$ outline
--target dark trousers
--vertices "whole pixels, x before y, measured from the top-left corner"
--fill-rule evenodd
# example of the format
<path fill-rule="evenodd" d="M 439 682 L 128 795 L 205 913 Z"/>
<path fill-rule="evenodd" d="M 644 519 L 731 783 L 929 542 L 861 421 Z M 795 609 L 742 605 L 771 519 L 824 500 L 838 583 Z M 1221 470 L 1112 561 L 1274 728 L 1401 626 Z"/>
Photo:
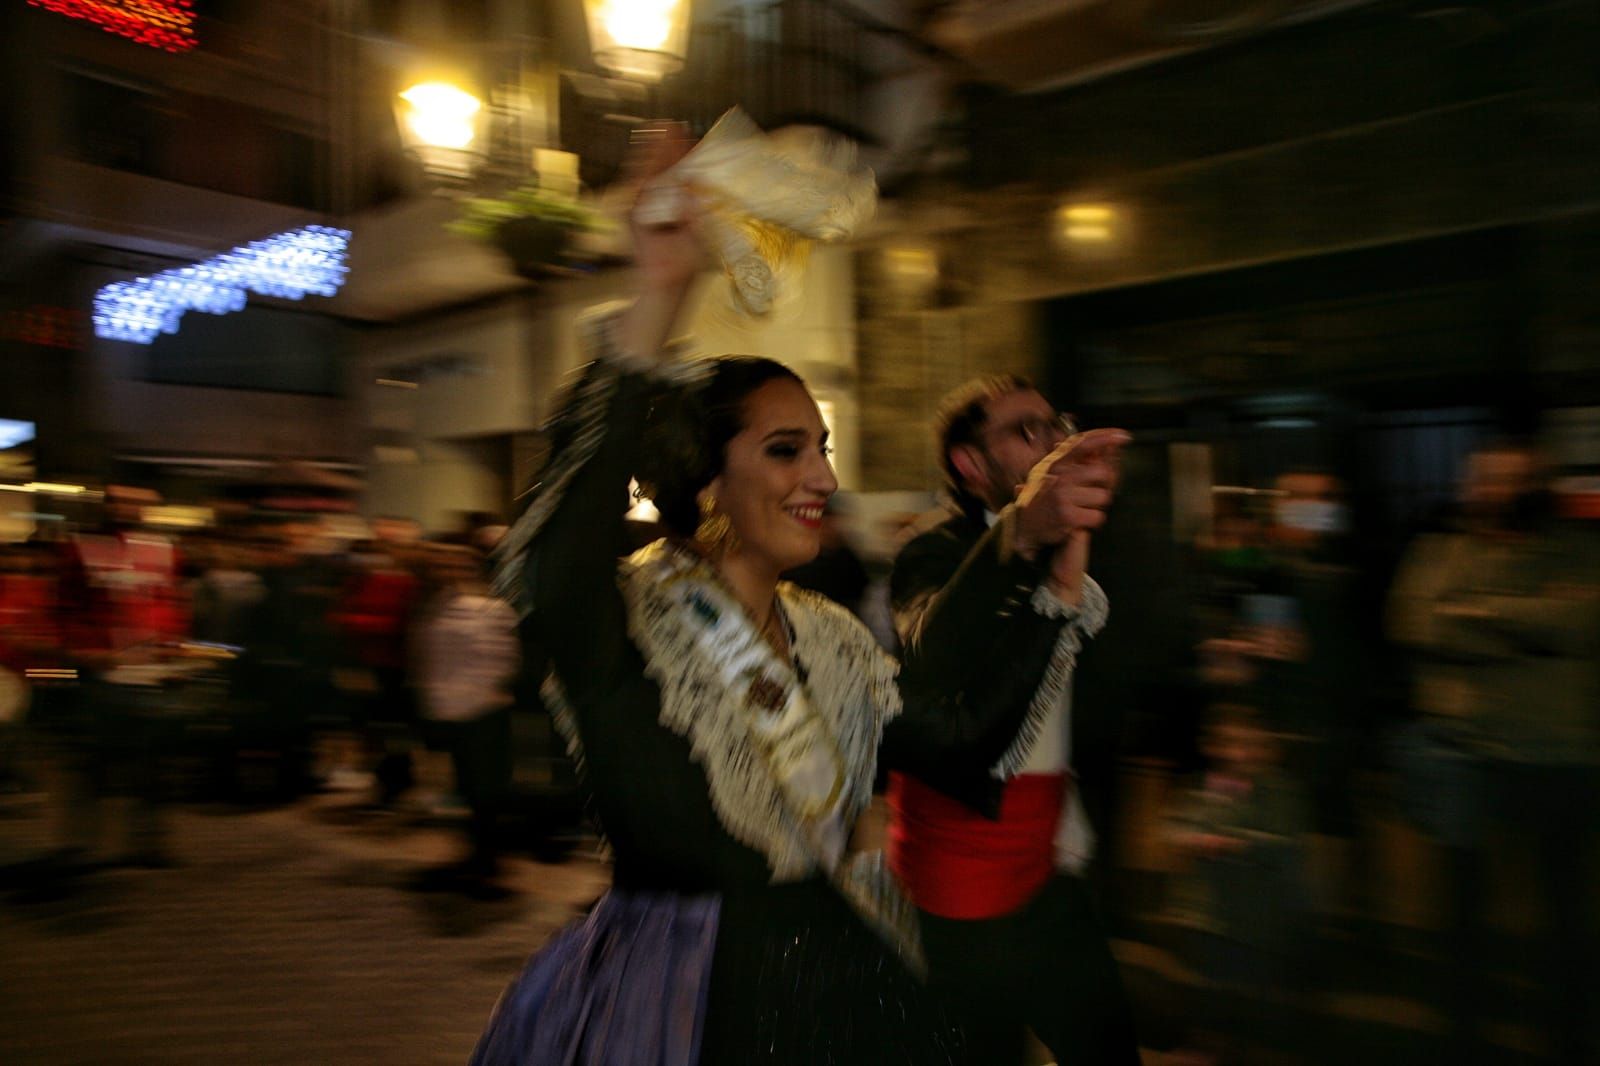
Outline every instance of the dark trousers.
<path fill-rule="evenodd" d="M 921 928 L 932 981 L 958 1005 L 977 1061 L 1003 1066 L 1022 1063 L 1026 1051 L 1024 1027 L 1030 1028 L 1064 1066 L 1137 1066 L 1140 1060 L 1129 1004 L 1105 932 L 1085 883 L 1077 877 L 1058 875 L 1020 910 L 993 920 L 952 920 L 921 912 Z"/>
<path fill-rule="evenodd" d="M 1540 999 L 1534 1026 L 1552 1037 L 1554 1058 L 1561 1063 L 1589 1063 L 1594 1050 L 1589 995 L 1595 973 L 1587 915 L 1594 889 L 1589 880 L 1589 861 L 1596 835 L 1595 822 L 1600 810 L 1600 774 L 1586 766 L 1490 763 L 1492 809 L 1510 831 L 1531 843 L 1538 866 L 1535 872 L 1542 904 L 1528 959 Z M 1473 1043 L 1473 1028 L 1505 1007 L 1488 977 L 1493 967 L 1484 916 L 1488 862 L 1493 860 L 1484 847 L 1450 849 L 1447 856 L 1451 873 L 1452 917 L 1448 955 L 1452 1019 L 1456 1037 L 1464 1046 Z"/>
<path fill-rule="evenodd" d="M 468 830 L 471 853 L 468 863 L 476 872 L 486 875 L 493 873 L 497 865 L 500 848 L 499 821 L 510 785 L 512 770 L 511 735 L 511 710 L 506 707 L 467 721 L 444 723 L 458 791 L 470 810 Z"/>
<path fill-rule="evenodd" d="M 150 858 L 162 855 L 167 847 L 165 808 L 167 782 L 163 775 L 163 763 L 177 749 L 182 730 L 180 722 L 162 713 L 166 693 L 162 689 L 94 683 L 82 695 L 82 732 L 70 742 L 66 791 L 66 834 L 68 848 L 91 851 L 101 844 L 106 827 L 106 802 L 115 797 L 129 800 L 123 848 L 130 858 Z"/>

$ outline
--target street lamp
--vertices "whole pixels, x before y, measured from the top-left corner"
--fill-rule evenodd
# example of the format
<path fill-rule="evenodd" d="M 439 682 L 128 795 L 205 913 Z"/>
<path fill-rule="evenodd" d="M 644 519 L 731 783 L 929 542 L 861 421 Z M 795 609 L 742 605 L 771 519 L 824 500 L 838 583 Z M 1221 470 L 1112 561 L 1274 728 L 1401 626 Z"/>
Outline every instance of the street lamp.
<path fill-rule="evenodd" d="M 468 179 L 487 155 L 485 129 L 487 114 L 480 99 L 472 93 L 449 82 L 433 80 L 414 84 L 399 94 L 396 105 L 398 123 L 405 148 L 416 156 L 429 173 L 456 179 Z"/>
<path fill-rule="evenodd" d="M 688 39 L 689 0 L 584 0 L 592 52 L 598 65 L 623 77 L 645 82 L 655 82 L 681 69 L 684 64 Z"/>

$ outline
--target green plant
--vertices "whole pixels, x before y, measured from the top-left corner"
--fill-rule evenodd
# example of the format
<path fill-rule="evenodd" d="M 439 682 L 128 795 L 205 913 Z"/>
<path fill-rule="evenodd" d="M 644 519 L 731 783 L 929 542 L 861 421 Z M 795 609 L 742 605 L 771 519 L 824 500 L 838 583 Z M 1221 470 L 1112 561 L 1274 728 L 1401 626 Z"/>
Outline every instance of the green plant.
<path fill-rule="evenodd" d="M 608 217 L 570 197 L 542 188 L 534 181 L 519 187 L 499 198 L 469 198 L 463 205 L 461 216 L 447 227 L 453 232 L 495 244 L 501 226 L 513 220 L 534 219 L 569 233 L 606 231 L 615 225 Z"/>

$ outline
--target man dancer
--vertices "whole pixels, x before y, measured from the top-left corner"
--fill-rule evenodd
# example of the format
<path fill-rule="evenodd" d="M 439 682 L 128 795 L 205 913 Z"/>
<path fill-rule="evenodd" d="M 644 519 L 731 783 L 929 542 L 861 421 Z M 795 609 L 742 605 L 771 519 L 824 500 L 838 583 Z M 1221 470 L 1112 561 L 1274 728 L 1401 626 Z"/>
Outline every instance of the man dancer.
<path fill-rule="evenodd" d="M 1000 680 L 1016 666 L 1004 653 L 1007 636 L 1047 619 L 1064 620 L 1050 663 L 1030 683 L 1034 693 L 1028 715 L 995 762 L 953 764 L 890 775 L 890 861 L 918 908 L 931 976 L 969 1010 L 968 1030 L 984 1061 L 1006 1066 L 1024 1060 L 1026 1026 L 1064 1063 L 1080 1066 L 1138 1063 L 1137 1045 L 1121 980 L 1081 874 L 1094 840 L 1075 791 L 1071 682 L 1077 651 L 1106 622 L 1107 604 L 1103 590 L 1085 573 L 1091 531 L 1103 524 L 1115 485 L 1117 453 L 1130 436 L 1110 428 L 1077 435 L 1036 389 L 1019 377 L 982 378 L 953 391 L 942 405 L 938 426 L 941 456 L 959 514 L 907 544 L 896 560 L 890 588 L 907 661 L 919 654 L 929 604 L 959 591 L 955 576 L 976 567 L 1005 567 L 1013 579 L 1011 594 L 998 603 L 971 598 L 960 610 L 963 626 L 994 635 L 996 650 L 944 665 L 952 690 L 983 670 Z"/>

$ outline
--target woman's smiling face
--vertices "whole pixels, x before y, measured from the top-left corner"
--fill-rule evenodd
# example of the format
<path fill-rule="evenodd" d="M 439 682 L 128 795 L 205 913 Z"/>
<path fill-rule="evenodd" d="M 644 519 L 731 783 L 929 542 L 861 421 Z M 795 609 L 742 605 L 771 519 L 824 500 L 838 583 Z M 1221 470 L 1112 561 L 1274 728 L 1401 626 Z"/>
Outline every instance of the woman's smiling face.
<path fill-rule="evenodd" d="M 802 383 L 789 378 L 776 378 L 751 391 L 742 404 L 742 430 L 727 443 L 724 469 L 705 490 L 729 520 L 740 551 L 779 573 L 813 560 L 820 548 L 823 509 L 839 486 L 828 458 L 827 431 L 815 403 Z"/>

